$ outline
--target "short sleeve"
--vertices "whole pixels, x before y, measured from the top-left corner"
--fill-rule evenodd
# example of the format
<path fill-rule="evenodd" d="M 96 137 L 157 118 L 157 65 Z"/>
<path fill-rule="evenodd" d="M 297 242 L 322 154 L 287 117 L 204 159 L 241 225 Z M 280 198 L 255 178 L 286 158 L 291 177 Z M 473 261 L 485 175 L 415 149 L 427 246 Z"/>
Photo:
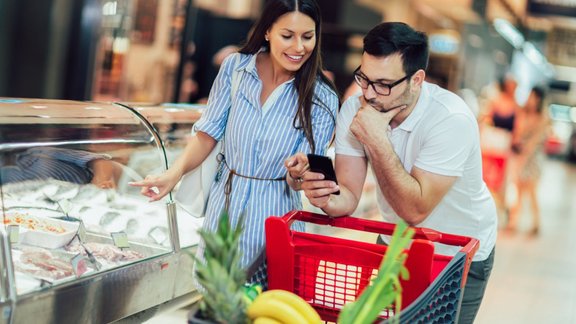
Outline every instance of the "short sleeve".
<path fill-rule="evenodd" d="M 223 62 L 210 91 L 206 108 L 200 119 L 194 126 L 195 131 L 201 131 L 206 133 L 218 141 L 223 137 L 232 101 L 231 98 L 231 82 L 232 74 L 237 59 L 237 55 L 242 55 L 237 53 L 227 57 Z"/>

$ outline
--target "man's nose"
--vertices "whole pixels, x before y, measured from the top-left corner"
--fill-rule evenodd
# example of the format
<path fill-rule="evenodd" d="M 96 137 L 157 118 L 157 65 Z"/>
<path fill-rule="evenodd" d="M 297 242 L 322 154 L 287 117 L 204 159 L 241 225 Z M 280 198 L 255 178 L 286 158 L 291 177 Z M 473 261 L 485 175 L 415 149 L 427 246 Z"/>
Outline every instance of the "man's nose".
<path fill-rule="evenodd" d="M 366 100 L 368 100 L 373 99 L 377 97 L 377 94 L 374 89 L 372 85 L 370 85 L 365 89 L 363 89 L 363 94 Z"/>

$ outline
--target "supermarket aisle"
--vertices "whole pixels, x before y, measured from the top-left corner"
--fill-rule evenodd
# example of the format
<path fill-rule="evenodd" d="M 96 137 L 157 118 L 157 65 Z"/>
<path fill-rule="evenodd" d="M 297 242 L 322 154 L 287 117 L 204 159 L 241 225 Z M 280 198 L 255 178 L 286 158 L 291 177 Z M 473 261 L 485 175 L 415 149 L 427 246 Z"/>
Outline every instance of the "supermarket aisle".
<path fill-rule="evenodd" d="M 576 205 L 574 201 L 576 196 L 576 165 L 569 165 L 557 160 L 548 160 L 544 167 L 539 192 L 542 214 L 541 234 L 537 237 L 530 237 L 526 232 L 530 225 L 530 216 L 526 207 L 523 212 L 518 233 L 514 235 L 508 235 L 501 232 L 498 239 L 495 266 L 483 303 L 477 318 L 476 324 L 513 323 L 576 323 L 576 257 Z M 174 322 L 185 322 L 187 310 L 182 309 L 158 315 L 145 323 L 152 324 Z M 347 233 L 340 236 L 355 235 L 354 239 L 361 239 L 359 234 Z"/>
<path fill-rule="evenodd" d="M 531 237 L 527 235 L 530 219 L 527 207 L 523 210 L 519 233 L 512 235 L 500 233 L 497 245 L 495 265 L 484 300 L 476 321 L 479 324 L 506 323 L 576 323 L 576 270 L 576 165 L 571 165 L 555 160 L 547 160 L 544 168 L 538 194 L 542 212 L 542 223 L 541 232 L 538 237 Z"/>

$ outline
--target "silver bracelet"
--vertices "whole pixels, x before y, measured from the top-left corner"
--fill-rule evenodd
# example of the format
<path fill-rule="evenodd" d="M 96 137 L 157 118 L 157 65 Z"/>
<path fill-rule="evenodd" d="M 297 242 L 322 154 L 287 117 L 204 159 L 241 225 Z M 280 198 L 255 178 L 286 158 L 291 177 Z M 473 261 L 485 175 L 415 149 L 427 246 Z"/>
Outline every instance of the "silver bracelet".
<path fill-rule="evenodd" d="M 304 182 L 304 179 L 301 177 L 294 178 L 288 171 L 288 176 L 293 179 L 293 180 L 295 183 L 299 183 L 300 184 Z"/>

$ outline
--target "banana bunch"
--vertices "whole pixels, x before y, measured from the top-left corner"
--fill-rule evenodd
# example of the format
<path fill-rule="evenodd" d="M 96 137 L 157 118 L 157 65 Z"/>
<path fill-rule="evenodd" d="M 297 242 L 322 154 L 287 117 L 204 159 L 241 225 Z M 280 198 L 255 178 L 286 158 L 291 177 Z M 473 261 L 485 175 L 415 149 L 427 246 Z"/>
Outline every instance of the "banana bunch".
<path fill-rule="evenodd" d="M 297 295 L 291 292 L 283 290 L 269 290 L 260 294 L 247 308 L 247 314 L 254 324 L 274 324 L 281 323 L 285 324 L 322 323 L 321 319 L 317 312 L 305 301 Z"/>

